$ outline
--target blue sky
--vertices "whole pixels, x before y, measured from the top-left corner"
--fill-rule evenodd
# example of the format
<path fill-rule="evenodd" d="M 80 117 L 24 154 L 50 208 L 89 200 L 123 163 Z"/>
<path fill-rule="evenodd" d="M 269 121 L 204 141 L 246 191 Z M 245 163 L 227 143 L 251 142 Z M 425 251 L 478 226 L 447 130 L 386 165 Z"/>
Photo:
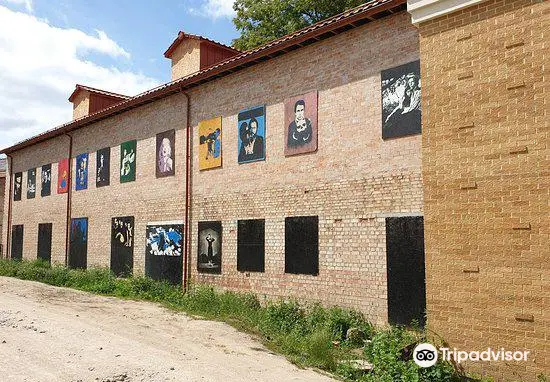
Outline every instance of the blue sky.
<path fill-rule="evenodd" d="M 0 89 L 0 149 L 4 148 L 70 121 L 72 117 L 72 106 L 67 99 L 77 83 L 133 96 L 170 80 L 170 61 L 162 55 L 176 37 L 179 30 L 204 36 L 229 45 L 238 34 L 231 21 L 233 14 L 232 5 L 234 0 L 177 0 L 167 1 L 93 0 L 83 1 L 48 0 L 0 0 Z"/>
<path fill-rule="evenodd" d="M 162 56 L 164 52 L 175 38 L 179 30 L 204 36 L 226 44 L 231 44 L 232 39 L 239 36 L 229 16 L 222 8 L 216 14 L 216 5 L 230 2 L 226 1 L 184 0 L 146 1 L 116 0 L 68 1 L 33 0 L 33 10 L 35 15 L 49 20 L 51 24 L 64 28 L 76 28 L 92 35 L 95 30 L 101 30 L 131 54 L 131 61 L 117 63 L 105 55 L 93 54 L 88 57 L 100 64 L 109 65 L 115 64 L 122 69 L 142 71 L 146 75 L 167 82 L 170 78 L 170 61 Z"/>

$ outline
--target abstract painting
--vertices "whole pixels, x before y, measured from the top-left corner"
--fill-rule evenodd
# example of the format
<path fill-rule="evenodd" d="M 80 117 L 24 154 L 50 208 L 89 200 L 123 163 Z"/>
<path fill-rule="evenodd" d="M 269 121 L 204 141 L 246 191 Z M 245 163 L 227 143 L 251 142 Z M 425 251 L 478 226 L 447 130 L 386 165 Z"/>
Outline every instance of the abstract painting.
<path fill-rule="evenodd" d="M 70 237 L 70 241 L 68 267 L 74 269 L 87 269 L 87 253 L 88 231 L 88 218 L 71 218 Z"/>
<path fill-rule="evenodd" d="M 34 169 L 29 169 L 27 173 L 27 199 L 31 199 L 35 198 L 36 192 L 36 169 L 32 168 Z"/>
<path fill-rule="evenodd" d="M 381 71 L 382 105 L 382 138 L 385 139 L 421 133 L 421 96 L 420 65 L 419 61 L 415 61 L 386 70 Z"/>
<path fill-rule="evenodd" d="M 308 93 L 285 100 L 284 104 L 285 112 L 285 156 L 314 152 L 317 150 L 318 132 L 318 95 L 316 90 Z"/>
<path fill-rule="evenodd" d="M 136 171 L 136 161 L 137 141 L 133 140 L 121 144 L 120 151 L 120 182 L 123 183 L 128 182 L 135 181 Z"/>
<path fill-rule="evenodd" d="M 41 169 L 41 196 L 43 197 L 51 195 L 51 164 L 46 164 L 48 165 L 43 165 Z"/>
<path fill-rule="evenodd" d="M 265 139 L 266 127 L 265 104 L 241 111 L 238 115 L 238 163 L 242 163 L 265 160 Z"/>
<path fill-rule="evenodd" d="M 98 150 L 96 153 L 96 188 L 107 186 L 110 184 L 110 147 L 109 147 Z"/>
<path fill-rule="evenodd" d="M 77 156 L 76 158 L 76 162 L 75 187 L 77 191 L 87 189 L 88 177 L 88 154 L 84 153 Z"/>
<path fill-rule="evenodd" d="M 156 280 L 164 280 L 174 284 L 181 284 L 183 275 L 183 263 L 184 225 L 178 222 L 161 222 L 159 223 L 149 223 L 146 228 L 146 247 L 145 270 L 146 276 L 150 277 Z"/>
<path fill-rule="evenodd" d="M 20 201 L 22 197 L 22 174 L 23 173 L 19 172 L 14 174 L 14 189 L 13 200 L 16 201 Z"/>
<path fill-rule="evenodd" d="M 175 174 L 175 130 L 168 130 L 170 131 L 163 132 L 156 135 L 156 178 L 171 176 Z"/>
<path fill-rule="evenodd" d="M 216 221 L 214 222 L 198 222 L 198 255 L 197 268 L 199 272 L 221 274 L 222 238 L 222 226 L 221 221 Z"/>
<path fill-rule="evenodd" d="M 133 259 L 134 237 L 134 216 L 128 216 L 126 217 L 118 217 L 112 218 L 111 243 L 111 260 L 110 264 L 112 272 L 118 277 L 125 277 L 131 275 L 133 271 Z"/>
<path fill-rule="evenodd" d="M 69 179 L 68 175 L 69 173 L 69 160 L 67 159 L 62 159 L 58 164 L 58 175 L 57 192 L 58 194 L 67 193 L 68 189 Z"/>
<path fill-rule="evenodd" d="M 220 167 L 222 166 L 222 117 L 218 117 L 209 120 L 201 121 L 199 125 L 199 170 L 203 170 Z"/>

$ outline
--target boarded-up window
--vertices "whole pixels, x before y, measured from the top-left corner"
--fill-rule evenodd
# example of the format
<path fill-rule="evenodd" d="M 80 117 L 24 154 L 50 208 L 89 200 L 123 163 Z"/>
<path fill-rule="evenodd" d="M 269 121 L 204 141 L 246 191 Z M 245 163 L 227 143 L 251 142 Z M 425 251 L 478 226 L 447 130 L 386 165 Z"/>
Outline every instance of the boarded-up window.
<path fill-rule="evenodd" d="M 309 216 L 307 217 L 287 217 L 285 220 L 285 273 L 318 275 L 319 271 L 319 255 L 318 216 Z"/>
<path fill-rule="evenodd" d="M 12 228 L 11 251 L 11 258 L 21 260 L 23 251 L 23 225 L 13 225 Z"/>
<path fill-rule="evenodd" d="M 238 238 L 237 261 L 237 270 L 245 272 L 264 272 L 265 264 L 265 220 L 261 219 L 256 220 L 238 220 Z"/>
<path fill-rule="evenodd" d="M 128 216 L 126 217 L 118 217 L 112 218 L 111 247 L 111 261 L 110 263 L 111 269 L 116 276 L 121 277 L 125 277 L 131 275 L 133 271 L 133 260 L 134 238 L 134 216 Z"/>
<path fill-rule="evenodd" d="M 68 263 L 69 268 L 78 269 L 87 269 L 87 252 L 88 230 L 88 218 L 76 218 L 71 220 L 69 256 Z"/>
<path fill-rule="evenodd" d="M 422 327 L 425 323 L 426 295 L 425 276 L 424 234 L 422 217 L 393 217 L 386 219 L 387 278 L 388 296 L 388 319 L 391 324 L 408 325 L 415 321 Z"/>
<path fill-rule="evenodd" d="M 38 235 L 37 254 L 37 258 L 44 260 L 51 263 L 51 256 L 52 234 L 52 223 L 43 223 L 38 225 Z"/>

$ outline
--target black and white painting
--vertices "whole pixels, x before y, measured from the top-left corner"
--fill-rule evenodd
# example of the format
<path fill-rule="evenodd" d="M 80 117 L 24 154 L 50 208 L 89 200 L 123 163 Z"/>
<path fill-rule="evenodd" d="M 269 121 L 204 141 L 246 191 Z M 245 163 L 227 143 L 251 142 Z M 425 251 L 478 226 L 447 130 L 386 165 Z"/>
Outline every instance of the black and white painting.
<path fill-rule="evenodd" d="M 31 199 L 35 198 L 36 192 L 36 169 L 32 169 L 28 170 L 27 177 L 27 199 Z"/>
<path fill-rule="evenodd" d="M 125 217 L 116 217 L 112 218 L 111 243 L 111 269 L 116 276 L 121 277 L 125 277 L 131 275 L 133 271 L 133 259 L 134 237 L 134 216 L 127 216 Z"/>
<path fill-rule="evenodd" d="M 51 164 L 46 164 L 48 165 L 43 165 L 41 169 L 41 196 L 43 197 L 51 195 Z"/>
<path fill-rule="evenodd" d="M 170 131 L 163 132 L 156 135 L 156 178 L 170 176 L 174 175 L 175 171 L 174 163 L 175 157 L 175 130 L 168 130 Z"/>
<path fill-rule="evenodd" d="M 213 222 L 198 222 L 198 257 L 197 268 L 199 272 L 208 273 L 214 273 L 218 274 L 221 273 L 222 226 L 221 221 L 217 221 Z"/>
<path fill-rule="evenodd" d="M 421 133 L 421 96 L 420 65 L 420 61 L 416 61 L 385 70 L 381 71 L 382 91 L 382 135 L 383 139 L 403 136 Z"/>
<path fill-rule="evenodd" d="M 156 280 L 164 280 L 176 285 L 181 284 L 183 276 L 183 263 L 184 227 L 181 222 L 161 222 L 159 223 L 149 223 L 146 228 L 146 247 L 145 270 L 146 276 L 150 277 Z"/>
<path fill-rule="evenodd" d="M 110 185 L 110 147 L 109 147 L 98 150 L 96 153 L 96 187 L 102 187 Z"/>
<path fill-rule="evenodd" d="M 20 201 L 22 196 L 22 173 L 20 172 L 14 174 L 14 189 L 13 200 L 16 201 Z"/>

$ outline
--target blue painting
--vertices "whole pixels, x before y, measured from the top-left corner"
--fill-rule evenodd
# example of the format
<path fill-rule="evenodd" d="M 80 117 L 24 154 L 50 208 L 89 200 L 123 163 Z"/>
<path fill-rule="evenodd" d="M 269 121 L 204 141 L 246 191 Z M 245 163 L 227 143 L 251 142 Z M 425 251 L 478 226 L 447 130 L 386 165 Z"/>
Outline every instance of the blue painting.
<path fill-rule="evenodd" d="M 238 115 L 238 163 L 244 163 L 265 160 L 265 134 L 266 130 L 265 111 L 265 104 L 241 111 Z"/>
<path fill-rule="evenodd" d="M 176 285 L 181 284 L 183 277 L 183 256 L 182 256 L 184 233 L 184 228 L 183 224 L 165 223 L 160 223 L 156 224 L 148 224 L 146 228 L 146 247 L 145 270 L 145 275 L 156 280 L 164 280 Z"/>
<path fill-rule="evenodd" d="M 77 191 L 87 189 L 88 177 L 88 155 L 86 152 L 85 154 L 81 154 L 76 157 L 76 173 L 75 182 Z"/>

